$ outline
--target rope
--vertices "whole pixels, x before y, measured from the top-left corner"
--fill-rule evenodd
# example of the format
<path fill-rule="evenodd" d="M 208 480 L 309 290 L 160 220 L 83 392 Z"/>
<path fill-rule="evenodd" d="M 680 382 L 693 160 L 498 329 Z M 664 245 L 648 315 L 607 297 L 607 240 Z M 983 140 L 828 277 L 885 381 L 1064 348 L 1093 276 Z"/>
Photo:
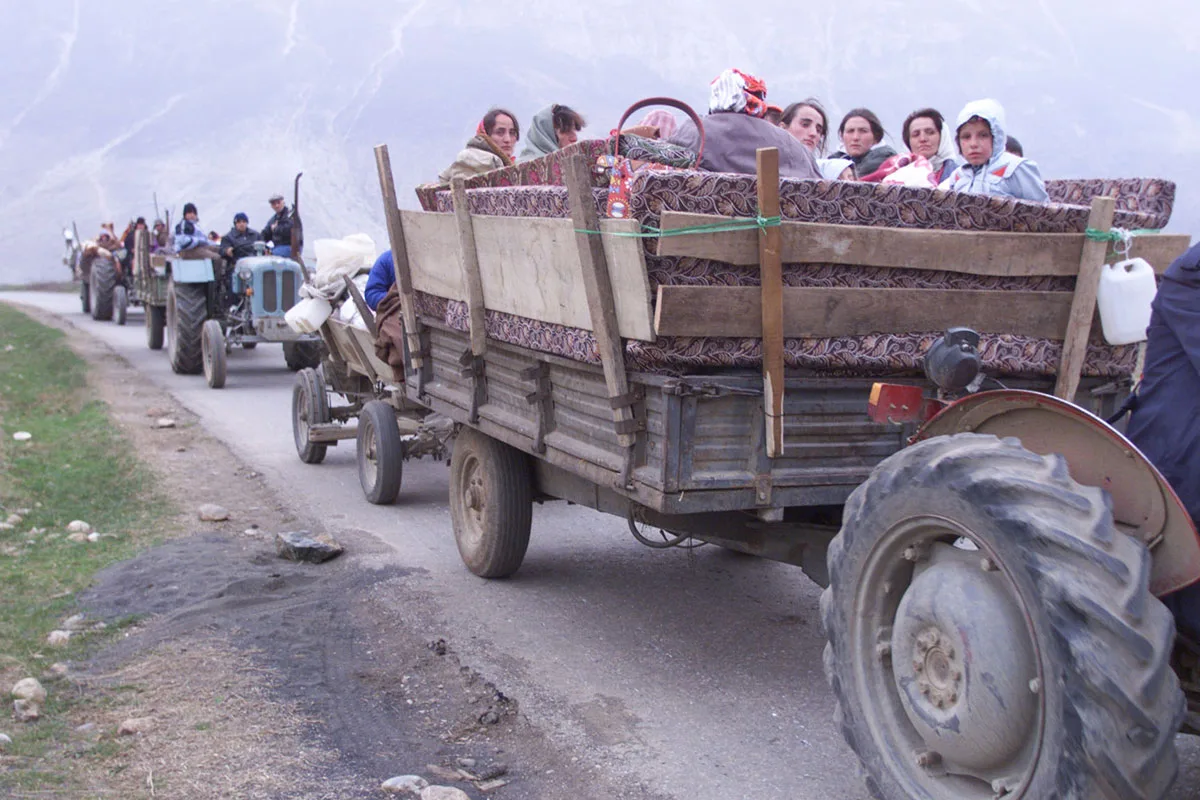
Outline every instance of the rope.
<path fill-rule="evenodd" d="M 1085 232 L 1086 237 L 1091 241 L 1106 242 L 1121 242 L 1126 240 L 1130 237 L 1142 235 L 1161 233 L 1159 229 L 1135 229 L 1129 230 L 1118 228 L 1114 228 L 1108 231 L 1103 231 L 1092 228 L 1087 228 Z"/>
<path fill-rule="evenodd" d="M 595 235 L 606 235 L 624 238 L 656 238 L 694 234 L 746 230 L 754 229 L 763 230 L 769 227 L 777 227 L 782 224 L 781 216 L 765 217 L 760 216 L 752 219 L 733 219 L 726 222 L 715 223 L 665 230 L 644 224 L 641 231 L 633 232 L 606 232 L 595 230 L 575 229 L 576 233 Z"/>

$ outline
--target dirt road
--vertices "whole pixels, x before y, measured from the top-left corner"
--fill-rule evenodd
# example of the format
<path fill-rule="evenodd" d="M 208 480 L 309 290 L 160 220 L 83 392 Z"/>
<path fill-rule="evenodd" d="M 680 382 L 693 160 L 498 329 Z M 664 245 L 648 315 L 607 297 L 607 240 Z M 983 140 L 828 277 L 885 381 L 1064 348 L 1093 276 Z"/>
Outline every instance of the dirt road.
<path fill-rule="evenodd" d="M 817 605 L 818 591 L 797 569 L 705 547 L 693 553 L 648 551 L 635 543 L 620 520 L 558 502 L 535 508 L 533 536 L 526 562 L 514 580 L 484 583 L 462 568 L 449 527 L 446 466 L 426 461 L 406 464 L 400 499 L 394 507 L 369 506 L 359 490 L 352 444 L 331 449 L 324 465 L 300 464 L 292 447 L 289 412 L 292 378 L 277 347 L 231 354 L 226 389 L 209 390 L 201 378 L 172 375 L 164 354 L 146 350 L 138 313 L 126 328 L 82 318 L 71 295 L 0 294 L 0 300 L 14 300 L 62 314 L 73 325 L 99 339 L 196 415 L 202 425 L 263 477 L 298 521 L 320 526 L 358 548 L 384 576 L 372 590 L 407 599 L 362 628 L 430 642 L 444 640 L 470 687 L 489 683 L 518 706 L 524 735 L 543 737 L 545 750 L 529 767 L 546 775 L 498 796 L 545 796 L 555 770 L 596 778 L 595 786 L 620 787 L 621 796 L 714 800 L 749 797 L 824 800 L 865 798 L 854 758 L 832 725 L 832 699 L 821 672 L 822 638 Z M 387 635 L 375 643 L 331 630 L 328 637 L 305 638 L 296 646 L 326 660 L 351 651 L 379 666 L 389 657 Z M 1195 740 L 1180 738 L 1185 770 L 1171 800 L 1194 797 L 1200 789 L 1200 748 Z M 336 698 L 321 711 L 328 724 L 353 729 L 355 720 L 338 716 Z M 333 570 L 311 579 L 327 580 L 333 594 L 354 583 L 354 576 L 330 577 Z M 305 625 L 303 609 L 289 617 L 292 625 Z M 289 646 L 282 630 L 270 647 Z"/>

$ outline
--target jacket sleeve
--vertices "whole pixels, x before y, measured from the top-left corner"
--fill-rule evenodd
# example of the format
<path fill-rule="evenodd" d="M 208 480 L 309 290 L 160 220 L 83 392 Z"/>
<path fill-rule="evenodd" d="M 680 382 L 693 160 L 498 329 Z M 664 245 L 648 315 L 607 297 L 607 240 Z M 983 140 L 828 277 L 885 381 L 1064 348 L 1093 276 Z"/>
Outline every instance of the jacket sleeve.
<path fill-rule="evenodd" d="M 1039 202 L 1048 202 L 1049 197 L 1038 167 L 1034 161 L 1022 160 L 1008 177 L 1007 181 L 1013 196 L 1020 199 Z"/>
<path fill-rule="evenodd" d="M 1162 281 L 1154 304 L 1163 321 L 1179 341 L 1193 370 L 1200 375 L 1200 301 L 1200 287 L 1167 279 Z"/>
<path fill-rule="evenodd" d="M 364 295 L 367 305 L 372 311 L 376 310 L 380 302 L 395 281 L 394 272 L 394 264 L 390 249 L 379 256 L 370 271 Z"/>
<path fill-rule="evenodd" d="M 222 237 L 219 246 L 219 251 L 224 256 L 227 249 L 231 248 L 235 248 L 235 244 L 231 237 L 228 233 Z"/>

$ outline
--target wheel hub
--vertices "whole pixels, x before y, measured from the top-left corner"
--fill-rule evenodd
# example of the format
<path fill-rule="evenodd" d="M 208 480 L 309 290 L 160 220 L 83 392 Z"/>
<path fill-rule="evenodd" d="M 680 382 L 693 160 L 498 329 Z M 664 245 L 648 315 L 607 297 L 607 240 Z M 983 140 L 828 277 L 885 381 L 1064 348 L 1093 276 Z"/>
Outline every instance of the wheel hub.
<path fill-rule="evenodd" d="M 927 559 L 917 565 L 913 580 L 899 603 L 891 636 L 892 674 L 910 723 L 929 748 L 952 766 L 979 775 L 996 771 L 1008 773 L 1037 735 L 1039 700 L 1030 683 L 1039 676 L 1027 624 L 1005 577 L 989 562 L 981 562 L 980 553 L 935 543 Z"/>

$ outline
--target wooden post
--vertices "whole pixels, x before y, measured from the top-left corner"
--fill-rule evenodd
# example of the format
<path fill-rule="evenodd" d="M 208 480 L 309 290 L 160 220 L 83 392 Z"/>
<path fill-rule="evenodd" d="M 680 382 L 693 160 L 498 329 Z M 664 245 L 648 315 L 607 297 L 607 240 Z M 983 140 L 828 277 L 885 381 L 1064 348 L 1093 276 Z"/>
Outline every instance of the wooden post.
<path fill-rule="evenodd" d="M 452 180 L 451 187 L 454 209 L 458 229 L 460 260 L 463 278 L 463 286 L 466 293 L 469 316 L 471 351 L 474 356 L 482 356 L 486 349 L 486 313 L 483 289 L 473 225 L 471 218 L 464 178 L 458 176 Z"/>
<path fill-rule="evenodd" d="M 396 280 L 412 368 L 419 369 L 423 364 L 422 350 L 415 307 L 415 299 L 405 239 L 398 204 L 388 149 L 385 143 L 374 147 L 390 246 L 394 260 Z"/>
<path fill-rule="evenodd" d="M 602 364 L 610 399 L 613 405 L 613 417 L 621 447 L 634 446 L 636 425 L 633 415 L 611 281 L 602 239 L 599 233 L 583 233 L 579 231 L 599 231 L 599 220 L 589 178 L 589 166 L 583 155 L 574 155 L 564 166 L 564 182 L 568 190 L 571 218 L 575 228 L 585 290 L 592 327 Z"/>
<path fill-rule="evenodd" d="M 762 312 L 762 344 L 764 387 L 764 411 L 766 426 L 766 451 L 769 458 L 783 456 L 784 355 L 783 326 L 782 234 L 780 226 L 770 226 L 759 230 L 759 255 L 761 278 Z M 757 149 L 757 193 L 759 216 L 766 218 L 780 216 L 779 193 L 779 154 L 776 148 Z"/>
<path fill-rule="evenodd" d="M 1063 342 L 1063 351 L 1055 388 L 1055 395 L 1072 403 L 1078 387 L 1096 307 L 1099 280 L 1109 247 L 1109 242 L 1085 239 L 1068 323 Z M 1088 228 L 1104 232 L 1111 231 L 1115 210 L 1115 200 L 1111 197 L 1098 197 L 1093 200 L 1087 224 Z"/>

